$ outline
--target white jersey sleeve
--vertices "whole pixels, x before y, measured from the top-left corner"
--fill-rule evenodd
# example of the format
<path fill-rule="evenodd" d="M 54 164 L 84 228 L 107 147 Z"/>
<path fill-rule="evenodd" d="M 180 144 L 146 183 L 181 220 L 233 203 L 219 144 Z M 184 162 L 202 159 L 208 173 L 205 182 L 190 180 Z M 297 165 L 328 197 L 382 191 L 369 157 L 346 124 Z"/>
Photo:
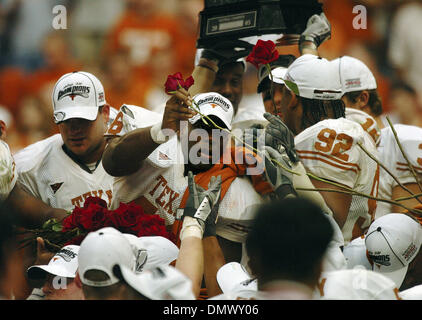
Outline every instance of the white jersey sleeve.
<path fill-rule="evenodd" d="M 408 164 L 407 159 L 413 167 L 416 174 L 421 181 L 422 175 L 422 128 L 414 126 L 396 124 L 394 126 L 397 136 L 397 140 L 390 126 L 381 130 L 381 141 L 378 150 L 381 162 L 398 180 L 402 184 L 416 183 L 415 178 Z M 397 181 L 385 170 L 381 167 L 380 172 L 380 180 L 379 197 L 391 200 L 393 189 L 399 185 Z M 380 202 L 377 209 L 376 216 L 377 218 L 392 211 L 390 203 Z M 398 138 L 403 150 L 401 150 L 397 141 Z M 403 151 L 406 156 L 404 158 Z"/>
<path fill-rule="evenodd" d="M 305 130 L 295 137 L 296 150 L 306 170 L 314 175 L 346 186 L 354 190 L 369 196 L 376 196 L 378 191 L 379 168 L 377 163 L 366 154 L 359 145 L 360 144 L 377 158 L 377 149 L 371 137 L 364 131 L 360 125 L 350 120 L 341 118 L 321 121 Z M 342 229 L 346 245 L 351 239 L 361 235 L 362 231 L 369 226 L 376 209 L 376 201 L 360 196 L 353 195 L 346 223 Z"/>
<path fill-rule="evenodd" d="M 113 122 L 109 126 L 105 136 L 122 136 L 127 133 L 135 129 L 141 128 L 145 128 L 156 124 L 162 120 L 162 114 L 157 113 L 141 107 L 133 105 L 127 105 L 123 104 L 115 117 Z"/>
<path fill-rule="evenodd" d="M 16 169 L 15 162 L 11 153 L 8 145 L 4 141 L 0 140 L 0 201 L 3 202 L 7 198 L 14 187 L 16 183 L 18 175 Z"/>
<path fill-rule="evenodd" d="M 106 137 L 122 136 L 133 130 L 141 128 L 146 128 L 154 125 L 162 121 L 162 114 L 134 105 L 122 105 L 119 112 L 105 134 Z M 150 155 L 146 160 L 152 166 L 158 168 L 167 168 L 176 163 L 183 163 L 183 157 L 179 151 L 177 137 L 173 136 L 169 141 L 158 146 Z"/>

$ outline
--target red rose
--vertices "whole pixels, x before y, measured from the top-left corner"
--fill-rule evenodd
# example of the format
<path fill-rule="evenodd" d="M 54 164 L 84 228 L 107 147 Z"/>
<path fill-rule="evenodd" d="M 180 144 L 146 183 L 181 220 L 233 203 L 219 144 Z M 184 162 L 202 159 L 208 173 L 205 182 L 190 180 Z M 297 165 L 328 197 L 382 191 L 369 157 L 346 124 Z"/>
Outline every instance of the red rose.
<path fill-rule="evenodd" d="M 267 64 L 278 59 L 279 55 L 274 42 L 270 40 L 267 41 L 259 40 L 253 48 L 251 53 L 247 56 L 246 61 L 251 63 L 257 68 L 263 64 Z"/>
<path fill-rule="evenodd" d="M 132 202 L 128 204 L 121 203 L 119 208 L 109 213 L 109 218 L 112 222 L 112 226 L 114 227 L 122 232 L 133 233 L 137 230 L 141 217 L 145 215 L 142 207 Z"/>
<path fill-rule="evenodd" d="M 104 208 L 107 208 L 107 204 L 106 201 L 98 197 L 94 197 L 90 196 L 88 197 L 87 197 L 84 203 L 84 208 L 88 208 L 89 206 L 89 205 L 93 204 L 98 205 Z"/>
<path fill-rule="evenodd" d="M 64 219 L 62 223 L 62 232 L 64 232 L 72 230 L 80 227 L 80 221 L 83 214 L 83 209 L 79 208 L 80 207 L 75 207 L 71 214 Z"/>
<path fill-rule="evenodd" d="M 91 204 L 85 209 L 83 209 L 83 213 L 81 217 L 80 218 L 80 226 L 84 229 L 88 231 L 94 231 L 99 229 L 105 226 L 106 222 L 107 214 L 107 209 L 99 205 L 95 204 Z"/>
<path fill-rule="evenodd" d="M 172 75 L 168 75 L 167 79 L 165 83 L 165 92 L 171 96 L 172 92 L 176 91 L 181 87 L 187 90 L 193 85 L 194 81 L 193 77 L 191 76 L 184 80 L 182 74 L 178 72 Z"/>

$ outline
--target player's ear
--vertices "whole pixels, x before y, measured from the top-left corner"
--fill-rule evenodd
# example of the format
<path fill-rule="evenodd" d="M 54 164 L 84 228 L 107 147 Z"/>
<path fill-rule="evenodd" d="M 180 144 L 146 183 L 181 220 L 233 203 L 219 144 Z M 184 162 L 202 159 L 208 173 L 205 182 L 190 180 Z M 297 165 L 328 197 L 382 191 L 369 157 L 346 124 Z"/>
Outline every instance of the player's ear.
<path fill-rule="evenodd" d="M 363 90 L 360 94 L 357 100 L 358 100 L 359 106 L 361 110 L 368 106 L 370 94 L 369 94 L 368 90 Z"/>
<path fill-rule="evenodd" d="M 105 125 L 107 125 L 108 121 L 109 121 L 110 113 L 110 106 L 107 104 L 106 104 L 102 106 L 101 112 L 103 116 Z"/>

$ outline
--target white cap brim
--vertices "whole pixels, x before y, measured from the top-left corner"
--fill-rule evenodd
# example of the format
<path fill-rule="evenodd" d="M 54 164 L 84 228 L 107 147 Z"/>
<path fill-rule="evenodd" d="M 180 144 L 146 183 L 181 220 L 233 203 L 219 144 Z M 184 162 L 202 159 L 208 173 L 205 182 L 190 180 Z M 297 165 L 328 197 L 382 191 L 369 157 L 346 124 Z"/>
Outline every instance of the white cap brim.
<path fill-rule="evenodd" d="M 281 67 L 277 67 L 271 71 L 272 77 L 273 82 L 280 84 L 284 84 L 284 80 L 283 80 L 285 75 L 287 71 L 287 68 Z"/>
<path fill-rule="evenodd" d="M 56 123 L 68 120 L 74 118 L 78 118 L 85 119 L 91 121 L 92 121 L 96 120 L 98 113 L 99 108 L 97 107 L 90 107 L 83 106 L 79 107 L 71 107 L 57 111 L 54 112 L 54 116 L 55 120 Z"/>
<path fill-rule="evenodd" d="M 146 259 L 142 266 L 142 270 L 147 270 L 162 265 L 170 264 L 172 262 L 177 259 L 179 252 L 179 248 L 172 242 L 168 239 L 164 237 L 160 236 L 149 236 L 137 237 L 131 234 L 124 234 L 134 248 L 136 252 L 136 256 L 138 256 L 138 252 L 145 249 L 147 254 Z M 137 266 L 138 268 L 138 263 L 142 263 L 142 261 L 138 261 Z"/>
<path fill-rule="evenodd" d="M 231 124 L 226 121 L 226 120 L 222 118 L 220 113 L 216 110 L 215 111 L 211 109 L 209 110 L 206 111 L 208 112 L 202 113 L 202 114 L 209 117 L 210 116 L 214 116 L 221 120 L 224 123 L 228 130 L 231 130 Z M 200 114 L 196 114 L 196 115 L 189 119 L 188 121 L 192 124 L 194 124 L 201 120 L 201 116 Z M 208 122 L 210 122 L 209 121 L 206 117 L 204 120 Z M 213 127 L 211 123 L 210 125 Z M 211 120 L 215 121 L 212 119 L 211 119 Z"/>
<path fill-rule="evenodd" d="M 160 267 L 162 278 L 158 277 L 149 271 L 137 274 L 126 267 L 122 265 L 119 265 L 123 277 L 127 284 L 142 295 L 152 300 L 194 300 L 195 298 L 192 292 L 192 284 L 189 279 L 174 267 L 164 265 Z"/>
<path fill-rule="evenodd" d="M 236 291 L 247 290 L 257 290 L 257 281 L 252 279 L 245 269 L 240 263 L 235 262 L 231 262 L 224 265 L 218 270 L 217 275 L 217 281 L 223 293 L 227 293 Z"/>
<path fill-rule="evenodd" d="M 379 269 L 374 263 L 373 270 L 374 271 L 383 275 L 390 279 L 396 284 L 397 288 L 400 288 L 402 284 L 407 273 L 408 267 L 409 266 L 406 266 L 402 268 L 395 271 L 388 272 L 384 272 L 383 266 L 382 265 Z"/>
<path fill-rule="evenodd" d="M 28 269 L 28 277 L 33 279 L 31 270 L 37 269 L 48 273 L 56 276 L 69 278 L 73 278 L 76 276 L 76 272 L 73 273 L 66 269 L 58 266 L 40 265 L 36 265 L 38 266 L 33 266 L 29 268 Z"/>

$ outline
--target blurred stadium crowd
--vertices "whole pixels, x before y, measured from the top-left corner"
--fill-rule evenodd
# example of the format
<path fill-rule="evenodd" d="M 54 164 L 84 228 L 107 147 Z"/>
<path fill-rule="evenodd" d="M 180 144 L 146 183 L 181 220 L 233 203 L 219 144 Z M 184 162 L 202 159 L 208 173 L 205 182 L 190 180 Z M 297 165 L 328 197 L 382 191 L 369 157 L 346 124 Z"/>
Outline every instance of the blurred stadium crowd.
<path fill-rule="evenodd" d="M 163 88 L 167 75 L 179 71 L 186 77 L 193 70 L 198 26 L 198 12 L 203 9 L 203 0 L 19 0 L 0 0 L 0 117 L 4 119 L 8 127 L 6 140 L 13 153 L 34 142 L 45 138 L 56 132 L 57 128 L 53 121 L 51 109 L 51 88 L 61 75 L 76 70 L 84 70 L 97 75 L 104 85 L 108 103 L 117 109 L 124 103 L 137 105 L 153 110 L 167 100 Z M 324 11 L 332 26 L 332 38 L 321 45 L 319 51 L 321 56 L 330 59 L 343 55 L 350 55 L 363 61 L 371 70 L 376 78 L 384 109 L 392 121 L 411 125 L 422 126 L 422 95 L 418 95 L 422 88 L 422 66 L 418 61 L 422 37 L 422 2 L 409 0 L 320 0 L 324 6 Z M 244 78 L 244 100 L 256 95 L 257 78 L 256 69 L 249 65 Z M 66 29 L 55 30 L 51 24 L 55 16 L 52 10 L 57 4 L 66 7 Z M 357 19 L 364 19 L 366 14 L 366 29 L 353 29 L 353 22 Z M 296 46 L 279 47 L 279 53 L 292 53 L 299 57 Z M 365 7 L 365 11 L 356 11 L 357 4 Z"/>

